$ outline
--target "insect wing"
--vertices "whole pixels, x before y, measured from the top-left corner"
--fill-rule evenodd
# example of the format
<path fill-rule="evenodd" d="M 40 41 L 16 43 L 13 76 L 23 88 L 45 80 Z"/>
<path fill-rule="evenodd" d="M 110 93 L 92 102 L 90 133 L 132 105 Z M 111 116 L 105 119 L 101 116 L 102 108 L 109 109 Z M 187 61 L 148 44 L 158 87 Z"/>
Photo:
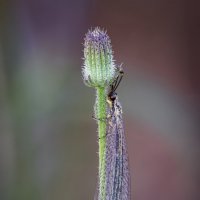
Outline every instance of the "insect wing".
<path fill-rule="evenodd" d="M 106 200 L 130 200 L 130 177 L 128 165 L 128 157 L 124 130 L 122 116 L 122 111 L 120 103 L 118 102 L 118 98 L 116 98 L 113 102 L 112 109 L 111 107 L 108 111 L 110 117 L 108 117 L 107 125 L 106 146 L 106 167 L 107 165 L 106 172 Z"/>

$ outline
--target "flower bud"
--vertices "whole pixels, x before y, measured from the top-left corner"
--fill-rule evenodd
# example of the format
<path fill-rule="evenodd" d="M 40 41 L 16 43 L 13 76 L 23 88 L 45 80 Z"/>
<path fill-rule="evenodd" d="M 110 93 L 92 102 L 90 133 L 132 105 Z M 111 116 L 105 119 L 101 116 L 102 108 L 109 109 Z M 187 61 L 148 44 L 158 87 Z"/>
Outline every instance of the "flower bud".
<path fill-rule="evenodd" d="M 115 76 L 115 72 L 116 70 L 113 59 L 113 54 L 112 49 L 111 42 L 108 35 L 107 36 L 106 32 L 101 30 L 98 27 L 93 30 L 88 31 L 85 38 L 84 47 L 84 65 L 82 69 L 83 77 L 84 80 L 86 84 L 87 85 L 91 87 L 105 87 L 109 85 L 113 80 Z"/>

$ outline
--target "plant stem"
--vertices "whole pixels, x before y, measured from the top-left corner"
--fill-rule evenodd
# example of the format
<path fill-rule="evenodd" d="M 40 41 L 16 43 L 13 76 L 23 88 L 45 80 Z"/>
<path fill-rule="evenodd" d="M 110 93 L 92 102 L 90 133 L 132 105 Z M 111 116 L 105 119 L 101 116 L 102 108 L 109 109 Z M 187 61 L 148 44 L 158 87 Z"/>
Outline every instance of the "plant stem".
<path fill-rule="evenodd" d="M 107 95 L 106 93 L 106 89 L 104 88 L 97 88 L 96 109 L 97 120 L 98 124 L 99 142 L 99 199 L 103 200 L 105 199 L 106 191 L 106 168 L 105 170 L 106 164 L 106 122 L 106 99 Z"/>

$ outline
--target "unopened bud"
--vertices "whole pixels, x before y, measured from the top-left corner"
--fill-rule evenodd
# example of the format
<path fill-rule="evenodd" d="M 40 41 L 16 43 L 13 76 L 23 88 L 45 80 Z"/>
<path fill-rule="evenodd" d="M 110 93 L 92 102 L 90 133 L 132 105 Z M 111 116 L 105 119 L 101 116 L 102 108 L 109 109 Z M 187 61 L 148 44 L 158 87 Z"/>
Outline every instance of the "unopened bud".
<path fill-rule="evenodd" d="M 93 30 L 88 31 L 85 38 L 84 47 L 84 65 L 82 71 L 84 80 L 86 84 L 87 85 L 91 87 L 105 87 L 109 85 L 113 80 L 114 79 L 116 70 L 115 65 L 113 59 L 113 55 L 111 43 L 110 39 L 106 32 L 101 30 L 98 27 Z"/>

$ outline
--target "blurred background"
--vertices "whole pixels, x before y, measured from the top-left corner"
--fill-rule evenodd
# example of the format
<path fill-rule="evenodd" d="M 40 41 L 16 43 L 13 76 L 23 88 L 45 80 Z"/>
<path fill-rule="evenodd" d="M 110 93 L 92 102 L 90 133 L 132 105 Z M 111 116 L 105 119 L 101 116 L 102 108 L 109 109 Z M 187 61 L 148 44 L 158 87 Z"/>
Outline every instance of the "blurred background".
<path fill-rule="evenodd" d="M 200 128 L 199 124 L 200 114 L 199 102 L 200 98 L 199 37 L 199 1 L 195 0 L 69 0 L 0 0 L 0 200 L 84 200 L 93 199 L 96 187 L 98 164 L 97 126 L 92 117 L 96 91 L 83 85 L 81 74 L 84 34 L 92 27 L 99 26 L 106 29 L 112 41 L 116 64 L 122 64 L 126 75 L 117 91 L 124 111 L 124 120 L 128 144 L 132 186 L 132 200 L 200 200 L 199 188 L 200 182 Z"/>

